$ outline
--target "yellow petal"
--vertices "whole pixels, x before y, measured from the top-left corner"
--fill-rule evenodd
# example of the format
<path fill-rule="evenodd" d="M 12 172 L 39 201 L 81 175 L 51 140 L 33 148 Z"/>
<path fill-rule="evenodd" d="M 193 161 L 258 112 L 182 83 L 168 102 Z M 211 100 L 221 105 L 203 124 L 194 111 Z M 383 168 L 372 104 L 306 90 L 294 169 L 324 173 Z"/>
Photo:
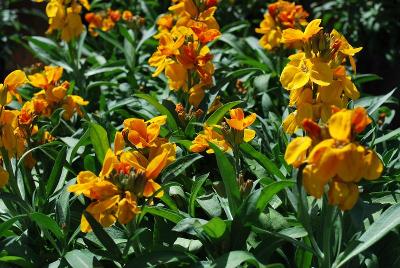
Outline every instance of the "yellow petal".
<path fill-rule="evenodd" d="M 316 61 L 314 61 L 312 65 L 310 77 L 311 81 L 319 85 L 324 86 L 328 86 L 333 80 L 333 73 L 331 69 L 327 63 Z"/>
<path fill-rule="evenodd" d="M 1 166 L 0 167 L 0 188 L 4 187 L 8 182 L 9 178 L 9 175 L 7 171 Z"/>
<path fill-rule="evenodd" d="M 314 19 L 307 25 L 305 30 L 304 33 L 304 37 L 307 41 L 309 39 L 316 34 L 323 28 L 321 26 L 320 28 L 321 19 Z"/>
<path fill-rule="evenodd" d="M 146 169 L 145 175 L 148 180 L 154 180 L 159 175 L 162 170 L 166 165 L 168 156 L 168 152 L 165 150 L 164 152 L 152 159 Z"/>
<path fill-rule="evenodd" d="M 286 149 L 285 155 L 284 158 L 286 162 L 290 165 L 292 165 L 297 168 L 298 167 L 305 161 L 306 157 L 307 150 L 311 147 L 312 141 L 313 140 L 309 137 L 297 137 L 290 142 Z"/>
<path fill-rule="evenodd" d="M 243 139 L 245 142 L 249 142 L 254 139 L 255 135 L 256 135 L 256 131 L 255 131 L 251 129 L 245 129 L 244 131 L 244 135 Z"/>
<path fill-rule="evenodd" d="M 364 172 L 363 177 L 368 180 L 374 180 L 379 178 L 380 177 L 383 170 L 383 165 L 381 161 L 375 152 L 371 150 L 367 150 L 366 154 L 364 157 Z"/>
<path fill-rule="evenodd" d="M 353 112 L 350 110 L 342 110 L 332 115 L 328 122 L 329 130 L 331 137 L 337 140 L 346 142 L 350 140 L 351 134 L 351 128 L 352 118 Z"/>

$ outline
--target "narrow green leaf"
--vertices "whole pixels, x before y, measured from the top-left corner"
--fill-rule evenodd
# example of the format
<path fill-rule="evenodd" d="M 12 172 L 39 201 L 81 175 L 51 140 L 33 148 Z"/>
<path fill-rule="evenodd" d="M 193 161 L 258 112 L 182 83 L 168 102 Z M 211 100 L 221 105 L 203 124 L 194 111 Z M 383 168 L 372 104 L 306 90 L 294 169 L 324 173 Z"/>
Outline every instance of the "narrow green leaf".
<path fill-rule="evenodd" d="M 79 140 L 72 149 L 69 162 L 71 163 L 76 155 L 76 154 L 81 146 L 84 146 L 90 144 L 90 125 L 89 127 L 84 133 Z"/>
<path fill-rule="evenodd" d="M 264 210 L 267 205 L 276 194 L 287 187 L 292 187 L 295 183 L 294 181 L 290 181 L 286 180 L 284 181 L 279 181 L 268 185 L 262 189 L 259 197 L 256 204 L 256 207 L 260 212 Z"/>
<path fill-rule="evenodd" d="M 7 220 L 0 224 L 0 237 L 4 236 L 4 233 L 8 231 L 13 225 L 16 222 L 20 219 L 26 217 L 26 215 L 17 215 L 19 216 L 15 216 L 12 218 Z"/>
<path fill-rule="evenodd" d="M 336 266 L 337 268 L 342 266 L 349 260 L 362 252 L 367 249 L 375 243 L 381 238 L 394 228 L 400 224 L 400 205 L 399 203 L 390 207 L 380 215 L 380 217 L 371 225 L 367 229 L 361 236 L 358 240 L 361 243 L 350 252 L 345 254 Z"/>
<path fill-rule="evenodd" d="M 36 267 L 23 258 L 19 256 L 1 256 L 0 259 L 0 263 L 10 263 L 15 264 L 19 267 L 28 268 Z M 13 267 L 15 266 L 10 266 L 8 265 L 4 267 Z M 3 267 L 1 264 L 0 266 Z"/>
<path fill-rule="evenodd" d="M 227 112 L 234 107 L 240 104 L 243 101 L 233 101 L 235 102 L 230 102 L 225 104 L 219 108 L 206 120 L 205 124 L 209 125 L 210 126 L 218 124 L 224 117 Z"/>
<path fill-rule="evenodd" d="M 266 267 L 261 263 L 250 253 L 246 251 L 232 251 L 215 260 L 215 261 L 211 267 L 241 267 L 241 265 L 245 263 L 250 264 L 255 267 Z"/>
<path fill-rule="evenodd" d="M 76 249 L 66 253 L 64 257 L 72 268 L 86 268 L 94 267 L 93 264 L 94 254 L 87 250 L 78 250 Z"/>
<path fill-rule="evenodd" d="M 224 153 L 219 149 L 219 147 L 211 143 L 210 142 L 210 146 L 214 151 L 217 162 L 218 167 L 224 184 L 227 197 L 229 203 L 229 207 L 231 210 L 231 214 L 234 215 L 238 208 L 240 204 L 241 199 L 239 186 L 237 182 L 235 168 Z"/>
<path fill-rule="evenodd" d="M 160 207 L 156 207 L 155 206 L 151 207 L 145 207 L 142 211 L 143 215 L 145 213 L 149 213 L 156 216 L 159 216 L 168 220 L 174 223 L 177 223 L 185 218 L 184 216 L 172 210 Z"/>
<path fill-rule="evenodd" d="M 146 253 L 140 256 L 135 256 L 130 259 L 124 267 L 159 267 L 161 263 L 163 266 L 170 267 L 193 267 L 194 262 L 196 261 L 196 257 L 188 253 L 176 250 L 171 249 L 169 250 L 155 251 L 148 253 Z M 176 263 L 177 266 L 168 265 L 168 264 Z"/>
<path fill-rule="evenodd" d="M 59 239 L 61 239 L 64 235 L 60 227 L 55 220 L 50 217 L 49 216 L 39 212 L 36 212 L 29 214 L 29 216 L 40 228 L 49 230 L 52 233 Z"/>
<path fill-rule="evenodd" d="M 113 240 L 110 236 L 97 221 L 91 214 L 86 211 L 84 211 L 84 215 L 91 227 L 93 231 L 93 232 L 97 238 L 107 250 L 111 255 L 111 256 L 117 260 L 120 260 L 122 255 L 120 250 Z"/>
<path fill-rule="evenodd" d="M 374 144 L 378 144 L 386 141 L 395 139 L 399 137 L 400 137 L 400 128 L 396 128 L 398 129 L 391 131 L 388 133 L 378 138 L 374 141 Z"/>
<path fill-rule="evenodd" d="M 255 160 L 263 167 L 274 176 L 275 176 L 280 180 L 285 180 L 285 177 L 276 165 L 267 157 L 261 153 L 255 150 L 250 144 L 246 143 L 242 143 L 239 148 L 247 155 Z"/>
<path fill-rule="evenodd" d="M 90 138 L 94 148 L 97 157 L 100 163 L 102 163 L 109 148 L 109 143 L 106 130 L 101 126 L 97 124 L 93 123 L 91 123 L 89 128 Z"/>
<path fill-rule="evenodd" d="M 163 174 L 161 178 L 161 182 L 164 182 L 172 178 L 174 178 L 181 174 L 190 166 L 195 162 L 204 156 L 197 154 L 190 154 L 178 158 L 163 171 Z"/>
<path fill-rule="evenodd" d="M 61 150 L 56 159 L 54 163 L 54 165 L 47 182 L 46 187 L 46 196 L 50 196 L 53 192 L 58 183 L 58 179 L 60 178 L 64 165 L 66 161 L 66 157 L 67 149 L 65 145 Z"/>
<path fill-rule="evenodd" d="M 224 234 L 227 228 L 226 224 L 221 218 L 217 217 L 215 217 L 208 222 L 202 226 L 203 229 L 208 236 L 214 239 L 218 239 L 221 238 Z"/>
<path fill-rule="evenodd" d="M 178 125 L 174 118 L 174 117 L 167 108 L 162 105 L 153 97 L 149 95 L 145 94 L 136 94 L 135 96 L 145 100 L 156 108 L 160 114 L 168 116 L 167 117 L 167 124 L 172 131 L 178 131 Z"/>
<path fill-rule="evenodd" d="M 207 179 L 209 175 L 209 173 L 202 175 L 199 178 L 198 176 L 192 186 L 191 193 L 189 199 L 189 214 L 193 217 L 195 217 L 195 202 L 198 194 L 202 186 Z"/>

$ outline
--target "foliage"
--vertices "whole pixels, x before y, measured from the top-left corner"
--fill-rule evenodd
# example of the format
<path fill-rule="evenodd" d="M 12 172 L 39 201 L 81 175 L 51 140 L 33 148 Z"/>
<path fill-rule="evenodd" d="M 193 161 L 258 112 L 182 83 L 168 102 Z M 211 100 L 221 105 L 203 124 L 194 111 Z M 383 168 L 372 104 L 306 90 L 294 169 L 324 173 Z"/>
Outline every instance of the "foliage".
<path fill-rule="evenodd" d="M 268 9 L 264 1 L 194 1 L 196 17 L 168 8 L 174 4 L 167 0 L 91 1 L 89 11 L 85 10 L 85 1 L 72 0 L 57 9 L 58 19 L 71 22 L 69 18 L 58 13 L 80 5 L 73 13 L 75 24 L 79 19 L 84 27 L 65 40 L 64 28 L 51 21 L 54 12 L 43 11 L 42 17 L 54 27 L 52 33 L 14 38 L 41 63 L 4 75 L 0 89 L 1 116 L 0 215 L 0 266 L 9 267 L 267 267 L 395 267 L 399 265 L 400 130 L 392 127 L 398 103 L 393 90 L 383 96 L 370 96 L 363 91 L 366 82 L 376 80 L 374 75 L 353 73 L 348 54 L 339 61 L 340 42 L 329 34 L 333 28 L 324 26 L 325 36 L 317 26 L 314 34 L 303 33 L 307 23 L 284 28 L 285 19 L 279 21 L 283 39 L 278 47 L 266 51 L 259 44 L 259 36 L 255 31 Z M 357 156 L 347 157 L 337 153 L 327 161 L 349 164 L 360 171 L 350 186 L 360 194 L 353 195 L 351 204 L 342 202 L 352 194 L 340 189 L 335 197 L 324 185 L 339 185 L 343 176 L 342 170 L 327 178 L 317 195 L 304 180 L 304 171 L 322 164 L 310 156 L 326 139 L 334 142 L 332 151 L 350 145 L 362 150 L 362 162 Z M 298 64 L 286 58 L 296 52 L 291 45 L 307 53 L 301 61 L 315 66 L 305 83 L 287 84 L 288 66 Z M 310 16 L 339 23 L 345 34 L 359 24 L 342 15 L 345 3 L 342 10 L 331 12 L 328 4 L 316 6 Z M 292 97 L 297 89 L 312 92 L 311 115 L 301 119 L 290 134 L 282 124 L 291 114 L 300 113 L 306 100 Z M 340 77 L 355 87 L 357 92 L 346 96 L 343 85 L 339 84 L 340 102 L 324 102 L 319 99 L 322 90 L 333 90 L 329 83 L 340 80 L 332 70 L 343 69 Z M 325 118 L 316 112 L 319 103 L 340 106 Z M 284 46 L 286 29 L 293 30 L 301 38 Z M 160 15 L 169 12 L 173 17 L 167 29 L 160 27 Z M 324 68 L 317 61 L 329 66 L 326 79 L 315 78 L 315 73 Z M 164 70 L 155 75 L 160 55 L 164 56 Z M 305 120 L 320 132 L 318 137 L 304 125 Z M 333 48 L 339 48 L 327 59 L 322 56 Z M 372 12 L 368 3 L 356 10 Z M 309 42 L 315 42 L 317 37 L 320 43 L 310 49 Z M 8 35 L 2 42 L 11 48 Z M 299 65 L 295 72 L 308 73 Z M 95 15 L 101 16 L 101 23 L 97 24 Z M 298 154 L 300 145 L 307 147 Z M 369 163 L 366 155 L 373 155 Z M 312 179 L 318 182 L 323 176 Z"/>

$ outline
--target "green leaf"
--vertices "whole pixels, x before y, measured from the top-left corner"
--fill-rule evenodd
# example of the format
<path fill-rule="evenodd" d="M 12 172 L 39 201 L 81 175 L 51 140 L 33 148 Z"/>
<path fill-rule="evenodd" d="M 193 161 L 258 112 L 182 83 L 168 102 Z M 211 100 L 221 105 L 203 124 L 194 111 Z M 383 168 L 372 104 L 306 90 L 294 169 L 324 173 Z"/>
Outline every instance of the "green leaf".
<path fill-rule="evenodd" d="M 256 208 L 260 211 L 263 211 L 267 205 L 272 199 L 276 194 L 287 187 L 291 187 L 296 183 L 293 181 L 286 180 L 284 181 L 279 181 L 268 185 L 262 189 L 259 197 L 256 204 Z"/>
<path fill-rule="evenodd" d="M 60 227 L 55 220 L 44 214 L 39 212 L 35 212 L 28 215 L 41 229 L 45 229 L 48 230 L 55 235 L 58 239 L 62 239 L 64 235 Z"/>
<path fill-rule="evenodd" d="M 210 146 L 214 151 L 217 162 L 218 167 L 224 184 L 229 206 L 231 210 L 232 215 L 234 215 L 238 208 L 240 204 L 241 199 L 239 186 L 237 182 L 235 168 L 224 153 L 220 150 L 218 146 L 217 146 L 210 142 Z"/>
<path fill-rule="evenodd" d="M 389 100 L 392 95 L 393 95 L 397 88 L 394 89 L 385 95 L 380 96 L 366 97 L 359 99 L 354 102 L 354 106 L 356 107 L 359 106 L 364 107 L 368 107 L 367 109 L 369 114 L 371 115 L 374 112 L 382 105 Z"/>
<path fill-rule="evenodd" d="M 218 217 L 216 217 L 212 219 L 204 225 L 202 227 L 206 234 L 210 237 L 214 239 L 218 239 L 222 237 L 224 234 L 227 228 L 226 224 L 223 220 Z"/>
<path fill-rule="evenodd" d="M 400 137 L 400 128 L 396 128 L 398 129 L 391 131 L 388 133 L 376 139 L 374 142 L 375 145 L 386 141 L 395 139 L 399 137 Z"/>
<path fill-rule="evenodd" d="M 166 267 L 175 267 L 166 265 L 175 263 L 181 267 L 193 267 L 193 263 L 196 261 L 196 257 L 188 253 L 176 250 L 163 250 L 161 251 L 155 251 L 148 253 L 146 253 L 140 256 L 135 256 L 130 259 L 124 267 L 157 267 L 161 264 Z M 174 266 L 177 267 L 179 266 Z"/>
<path fill-rule="evenodd" d="M 360 243 L 356 247 L 346 254 L 343 255 L 341 259 L 339 259 L 338 263 L 335 267 L 337 268 L 342 266 L 348 261 L 352 258 L 366 250 L 384 236 L 390 231 L 394 228 L 400 224 L 400 205 L 399 203 L 390 207 L 380 215 L 380 217 L 371 225 L 367 229 L 361 236 L 358 240 Z"/>
<path fill-rule="evenodd" d="M 382 80 L 382 77 L 379 76 L 375 74 L 358 74 L 360 75 L 356 75 L 356 77 L 354 79 L 354 83 L 363 84 L 369 82 L 378 80 Z"/>
<path fill-rule="evenodd" d="M 54 165 L 47 182 L 46 187 L 46 195 L 49 196 L 52 194 L 56 187 L 61 176 L 62 171 L 65 163 L 66 163 L 66 156 L 67 150 L 66 146 L 63 146 L 54 163 Z"/>
<path fill-rule="evenodd" d="M 205 124 L 209 125 L 210 126 L 218 124 L 224 117 L 227 112 L 234 107 L 240 104 L 243 101 L 233 101 L 235 102 L 230 102 L 225 104 L 219 108 L 206 120 Z"/>
<path fill-rule="evenodd" d="M 167 124 L 172 131 L 178 131 L 178 125 L 174 118 L 174 117 L 167 108 L 162 105 L 153 97 L 149 95 L 145 94 L 135 94 L 135 96 L 145 100 L 156 108 L 159 113 L 167 116 Z"/>
<path fill-rule="evenodd" d="M 255 160 L 270 173 L 278 179 L 280 180 L 284 180 L 286 179 L 282 172 L 279 169 L 268 157 L 257 151 L 249 144 L 247 143 L 243 143 L 240 145 L 240 149 L 247 155 Z"/>
<path fill-rule="evenodd" d="M 195 217 L 195 202 L 198 194 L 202 186 L 207 179 L 209 175 L 209 173 L 207 173 L 196 178 L 195 181 L 192 186 L 191 193 L 189 199 L 189 214 L 193 217 Z"/>
<path fill-rule="evenodd" d="M 105 129 L 101 126 L 97 124 L 93 123 L 90 123 L 89 131 L 90 137 L 92 143 L 97 157 L 100 163 L 102 164 L 104 160 L 106 154 L 109 148 L 109 143 L 107 133 Z"/>
<path fill-rule="evenodd" d="M 28 262 L 28 261 L 21 257 L 17 256 L 1 256 L 0 259 L 0 263 L 10 263 L 18 265 L 19 267 L 28 268 L 35 267 L 34 265 Z M 6 267 L 13 267 L 15 266 L 10 266 L 6 265 L 8 266 L 3 266 Z M 3 267 L 2 265 L 1 267 Z"/>
<path fill-rule="evenodd" d="M 240 267 L 244 263 L 250 264 L 255 267 L 266 267 L 261 263 L 250 253 L 246 251 L 232 251 L 218 258 L 211 266 L 212 267 Z"/>
<path fill-rule="evenodd" d="M 161 182 L 164 182 L 168 180 L 176 177 L 181 174 L 190 166 L 195 162 L 204 156 L 197 154 L 190 154 L 178 158 L 163 171 L 163 174 L 161 178 Z"/>
<path fill-rule="evenodd" d="M 20 219 L 26 217 L 26 215 L 17 215 L 19 216 L 15 216 L 12 218 L 7 220 L 0 224 L 0 237 L 4 236 L 4 235 L 13 225 L 16 222 Z"/>
<path fill-rule="evenodd" d="M 149 213 L 156 216 L 159 216 L 168 220 L 174 223 L 177 223 L 185 218 L 184 216 L 172 210 L 160 207 L 152 206 L 154 207 L 150 207 L 146 206 L 142 211 L 142 214 Z"/>
<path fill-rule="evenodd" d="M 89 127 L 84 133 L 79 140 L 72 149 L 69 162 L 71 163 L 76 155 L 80 147 L 85 146 L 89 144 L 90 144 L 90 125 Z"/>
<path fill-rule="evenodd" d="M 93 264 L 93 260 L 95 255 L 88 250 L 78 250 L 76 249 L 66 253 L 64 257 L 72 268 L 86 268 L 94 267 Z"/>
<path fill-rule="evenodd" d="M 122 256 L 120 249 L 118 247 L 110 236 L 91 214 L 86 211 L 84 211 L 84 215 L 91 227 L 93 231 L 93 232 L 97 238 L 110 254 L 111 256 L 117 260 L 120 260 Z"/>

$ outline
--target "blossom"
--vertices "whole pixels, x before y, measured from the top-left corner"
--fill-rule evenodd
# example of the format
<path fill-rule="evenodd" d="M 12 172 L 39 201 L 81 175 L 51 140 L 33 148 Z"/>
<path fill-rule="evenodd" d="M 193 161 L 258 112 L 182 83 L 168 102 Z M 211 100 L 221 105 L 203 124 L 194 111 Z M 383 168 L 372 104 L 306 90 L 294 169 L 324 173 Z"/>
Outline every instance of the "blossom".
<path fill-rule="evenodd" d="M 321 26 L 320 28 L 321 19 L 315 19 L 308 24 L 305 29 L 304 32 L 298 29 L 295 29 L 289 28 L 283 31 L 282 36 L 282 41 L 286 46 L 291 47 L 298 47 L 307 42 L 314 36 L 323 28 Z"/>
<path fill-rule="evenodd" d="M 89 104 L 90 103 L 81 97 L 76 95 L 68 95 L 67 92 L 71 84 L 68 81 L 60 82 L 63 72 L 63 68 L 56 66 L 45 66 L 43 71 L 28 76 L 30 84 L 42 90 L 34 94 L 34 96 L 31 101 L 35 115 L 49 117 L 56 108 L 64 108 L 63 118 L 69 121 L 75 112 L 80 116 L 84 116 L 81 107 Z"/>
<path fill-rule="evenodd" d="M 23 102 L 18 92 L 17 91 L 18 88 L 27 82 L 27 80 L 26 76 L 24 72 L 20 70 L 15 70 L 6 76 L 6 77 L 3 84 L 0 84 L 0 105 L 4 106 L 8 104 L 12 101 L 12 96 L 16 97 L 19 102 Z"/>
<path fill-rule="evenodd" d="M 344 109 L 340 110 L 335 108 L 334 113 L 327 122 L 327 126 L 320 127 L 316 124 L 309 120 L 304 121 L 305 128 L 311 137 L 298 137 L 291 141 L 287 148 L 285 155 L 286 162 L 298 168 L 305 163 L 302 173 L 303 177 L 303 185 L 307 192 L 317 198 L 319 198 L 323 195 L 325 185 L 329 184 L 329 188 L 328 199 L 331 204 L 338 205 L 343 210 L 351 209 L 354 205 L 358 197 L 358 189 L 356 184 L 363 178 L 367 180 L 374 180 L 380 177 L 383 170 L 383 165 L 376 153 L 372 150 L 361 145 L 356 140 L 356 135 L 364 131 L 371 122 L 364 108 L 359 107 L 353 110 Z"/>
<path fill-rule="evenodd" d="M 263 35 L 260 40 L 260 45 L 264 48 L 270 51 L 280 46 L 282 37 L 282 31 L 290 28 L 297 29 L 307 24 L 306 18 L 308 17 L 308 13 L 304 11 L 302 6 L 294 3 L 280 0 L 276 2 L 268 5 L 268 12 L 264 16 L 264 20 L 260 23 L 260 27 L 256 29 L 256 32 Z"/>
<path fill-rule="evenodd" d="M 160 127 L 166 123 L 166 116 L 159 116 L 147 121 L 142 120 L 144 119 L 131 118 L 124 121 L 124 131 L 127 135 L 127 139 L 137 148 L 151 147 L 156 145 L 156 141 L 160 133 Z"/>
<path fill-rule="evenodd" d="M 49 0 L 46 9 L 46 14 L 48 17 L 49 29 L 48 27 L 47 33 L 51 34 L 55 30 L 60 30 L 62 40 L 68 42 L 77 37 L 81 34 L 84 29 L 81 19 L 80 14 L 83 6 L 88 10 L 91 8 L 87 0 L 74 0 L 70 1 L 58 0 Z"/>
<path fill-rule="evenodd" d="M 231 150 L 231 146 L 230 145 L 225 139 L 222 134 L 219 133 L 215 130 L 214 129 L 215 127 L 205 125 L 203 131 L 199 134 L 196 137 L 193 141 L 191 146 L 190 147 L 190 151 L 199 153 L 205 151 L 209 154 L 214 153 L 213 149 L 210 148 L 209 143 L 212 143 L 219 147 L 222 151 L 226 151 Z"/>
<path fill-rule="evenodd" d="M 7 171 L 0 165 L 0 188 L 2 188 L 7 184 L 9 179 L 9 175 Z"/>
<path fill-rule="evenodd" d="M 256 119 L 256 115 L 257 114 L 253 113 L 245 117 L 244 114 L 243 109 L 239 108 L 235 109 L 231 109 L 230 111 L 230 115 L 231 119 L 225 119 L 228 125 L 233 129 L 239 132 L 243 132 L 243 138 L 242 136 L 243 141 L 248 142 L 252 140 L 255 136 L 255 131 L 251 129 L 248 129 L 249 126 L 253 124 Z M 235 141 L 237 141 L 236 138 Z"/>
<path fill-rule="evenodd" d="M 295 90 L 301 88 L 305 86 L 310 82 L 314 83 L 321 86 L 327 86 L 331 84 L 333 79 L 333 73 L 328 64 L 317 58 L 311 59 L 306 58 L 304 53 L 299 53 L 289 57 L 290 61 L 288 65 L 284 68 L 281 75 L 280 80 L 284 88 L 291 90 Z"/>

